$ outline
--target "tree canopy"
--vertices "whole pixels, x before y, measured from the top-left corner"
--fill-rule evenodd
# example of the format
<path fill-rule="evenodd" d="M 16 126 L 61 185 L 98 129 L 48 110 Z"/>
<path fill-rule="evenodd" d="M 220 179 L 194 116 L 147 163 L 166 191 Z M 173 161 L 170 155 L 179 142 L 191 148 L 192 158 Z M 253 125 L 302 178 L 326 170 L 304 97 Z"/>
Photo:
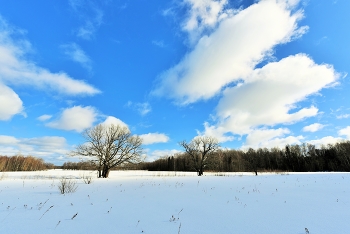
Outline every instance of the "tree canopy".
<path fill-rule="evenodd" d="M 90 157 L 90 159 L 96 166 L 99 173 L 99 177 L 107 178 L 112 168 L 125 163 L 138 163 L 142 161 L 142 139 L 138 136 L 132 135 L 129 129 L 125 126 L 111 124 L 111 125 L 100 124 L 96 126 L 86 130 L 82 134 L 85 140 L 83 144 L 78 145 L 75 150 L 70 153 L 73 155 L 77 155 L 86 157 Z"/>

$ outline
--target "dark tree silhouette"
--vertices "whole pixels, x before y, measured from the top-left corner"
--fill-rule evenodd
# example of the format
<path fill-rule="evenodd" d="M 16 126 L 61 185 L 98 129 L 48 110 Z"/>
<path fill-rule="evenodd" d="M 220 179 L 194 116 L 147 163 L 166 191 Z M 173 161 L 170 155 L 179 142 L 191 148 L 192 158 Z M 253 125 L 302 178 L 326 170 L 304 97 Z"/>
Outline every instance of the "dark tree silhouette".
<path fill-rule="evenodd" d="M 190 142 L 183 141 L 179 143 L 184 149 L 186 154 L 188 155 L 191 160 L 192 166 L 196 171 L 198 176 L 202 176 L 204 171 L 204 170 L 210 162 L 210 157 L 218 150 L 219 146 L 217 138 L 205 136 L 201 136 L 195 138 Z"/>

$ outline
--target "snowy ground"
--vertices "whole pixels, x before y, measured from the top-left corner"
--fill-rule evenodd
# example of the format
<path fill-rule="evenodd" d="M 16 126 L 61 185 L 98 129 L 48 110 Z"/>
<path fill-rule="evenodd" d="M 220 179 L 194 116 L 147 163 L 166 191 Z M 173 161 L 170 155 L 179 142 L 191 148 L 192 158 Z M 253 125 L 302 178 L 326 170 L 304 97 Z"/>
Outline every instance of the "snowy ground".
<path fill-rule="evenodd" d="M 250 173 L 224 173 L 220 175 L 207 173 L 202 177 L 198 177 L 193 173 L 176 173 L 170 172 L 112 171 L 109 179 L 100 179 L 94 178 L 91 184 L 85 184 L 81 177 L 89 172 L 52 170 L 43 172 L 0 172 L 0 233 L 100 233 L 203 234 L 207 233 L 216 234 L 234 233 L 241 234 L 306 234 L 305 227 L 311 234 L 343 234 L 350 233 L 350 173 L 310 173 L 264 174 L 255 177 Z M 75 193 L 61 195 L 58 186 L 61 176 L 68 176 L 77 182 L 78 188 Z M 90 174 L 96 176 L 95 171 Z"/>

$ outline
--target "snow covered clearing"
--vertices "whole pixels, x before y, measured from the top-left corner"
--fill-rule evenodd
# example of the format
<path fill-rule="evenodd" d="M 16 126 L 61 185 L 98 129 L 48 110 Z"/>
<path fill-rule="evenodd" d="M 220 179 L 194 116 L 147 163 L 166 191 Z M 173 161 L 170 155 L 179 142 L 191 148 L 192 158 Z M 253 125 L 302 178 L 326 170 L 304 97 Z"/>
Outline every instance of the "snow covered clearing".
<path fill-rule="evenodd" d="M 280 174 L 266 173 L 255 176 L 251 173 L 206 173 L 201 177 L 197 177 L 195 173 L 175 172 L 112 171 L 109 179 L 96 179 L 96 172 L 50 170 L 38 172 L 0 172 L 0 233 L 114 233 L 185 234 L 226 233 L 249 234 L 256 233 L 279 234 L 309 234 L 349 233 L 350 227 L 348 220 L 350 216 L 350 173 L 284 173 Z M 63 176 L 75 181 L 78 187 L 75 193 L 61 194 L 58 187 Z M 91 184 L 85 184 L 81 177 L 94 176 Z"/>

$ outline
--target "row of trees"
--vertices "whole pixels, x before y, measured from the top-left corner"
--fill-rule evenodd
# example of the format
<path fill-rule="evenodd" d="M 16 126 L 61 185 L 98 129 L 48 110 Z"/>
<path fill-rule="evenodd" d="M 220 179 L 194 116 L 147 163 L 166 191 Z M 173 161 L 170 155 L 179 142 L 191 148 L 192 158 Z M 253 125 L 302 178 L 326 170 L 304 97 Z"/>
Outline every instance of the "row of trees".
<path fill-rule="evenodd" d="M 318 149 L 313 145 L 309 144 L 295 145 L 287 145 L 284 149 L 274 148 L 270 149 L 262 148 L 255 150 L 250 148 L 246 151 L 238 150 L 227 150 L 217 149 L 207 154 L 206 161 L 203 166 L 207 171 L 230 172 L 254 171 L 256 174 L 260 171 L 294 171 L 298 172 L 317 171 L 350 171 L 350 141 L 324 146 Z M 155 171 L 190 171 L 197 170 L 196 160 L 185 149 L 185 152 L 175 155 L 162 158 L 155 161 L 141 164 L 141 169 Z"/>
<path fill-rule="evenodd" d="M 0 156 L 0 171 L 4 172 L 5 171 L 33 171 L 42 170 L 53 169 L 54 165 L 50 163 L 45 163 L 43 159 L 30 156 L 24 157 L 26 156 L 19 155 L 15 156 L 10 156 L 12 157 L 4 156 Z"/>
<path fill-rule="evenodd" d="M 89 161 L 83 161 L 79 162 L 65 162 L 61 167 L 62 169 L 67 170 L 94 170 L 96 169 L 96 165 L 93 162 Z"/>
<path fill-rule="evenodd" d="M 97 169 L 99 173 L 99 177 L 108 177 L 109 171 L 113 168 L 124 166 L 131 163 L 136 164 L 133 169 L 172 171 L 196 171 L 198 176 L 203 175 L 204 170 L 224 172 L 247 171 L 253 171 L 257 174 L 260 171 L 295 171 L 299 172 L 306 171 L 350 171 L 350 142 L 343 142 L 332 145 L 325 146 L 318 149 L 313 145 L 309 144 L 295 145 L 287 145 L 284 149 L 274 148 L 270 149 L 262 148 L 256 150 L 251 148 L 245 151 L 239 150 L 225 150 L 221 149 L 217 139 L 213 137 L 201 136 L 195 138 L 189 142 L 183 141 L 179 143 L 185 152 L 159 159 L 153 162 L 142 162 L 141 155 L 142 151 L 141 147 L 142 141 L 140 137 L 131 135 L 130 131 L 125 127 L 113 125 L 108 126 L 102 125 L 98 125 L 90 129 L 86 130 L 83 134 L 85 142 L 77 147 L 71 154 L 74 155 L 85 156 L 85 158 L 90 158 L 89 163 L 76 163 L 69 166 L 66 163 L 65 168 L 74 169 L 89 169 L 93 168 Z"/>
<path fill-rule="evenodd" d="M 107 178 L 111 169 L 119 167 L 125 168 L 132 164 L 134 169 L 172 171 L 196 171 L 198 176 L 202 176 L 205 170 L 225 172 L 244 171 L 253 171 L 257 174 L 260 171 L 350 171 L 350 141 L 326 146 L 318 149 L 313 145 L 308 144 L 287 146 L 283 149 L 276 148 L 270 149 L 250 149 L 246 151 L 238 150 L 225 150 L 221 149 L 217 139 L 212 137 L 202 136 L 197 137 L 189 142 L 183 141 L 179 143 L 185 151 L 183 153 L 160 159 L 153 162 L 142 162 L 142 139 L 138 136 L 132 135 L 127 127 L 119 125 L 107 125 L 101 124 L 84 131 L 83 135 L 85 142 L 79 145 L 71 153 L 71 155 L 86 158 L 83 162 L 75 163 L 67 162 L 61 168 L 82 170 L 80 169 L 97 170 L 99 177 Z M 21 156 L 7 157 L 0 157 L 0 171 L 23 171 L 40 170 L 53 168 L 53 165 L 47 164 L 41 159 Z"/>

